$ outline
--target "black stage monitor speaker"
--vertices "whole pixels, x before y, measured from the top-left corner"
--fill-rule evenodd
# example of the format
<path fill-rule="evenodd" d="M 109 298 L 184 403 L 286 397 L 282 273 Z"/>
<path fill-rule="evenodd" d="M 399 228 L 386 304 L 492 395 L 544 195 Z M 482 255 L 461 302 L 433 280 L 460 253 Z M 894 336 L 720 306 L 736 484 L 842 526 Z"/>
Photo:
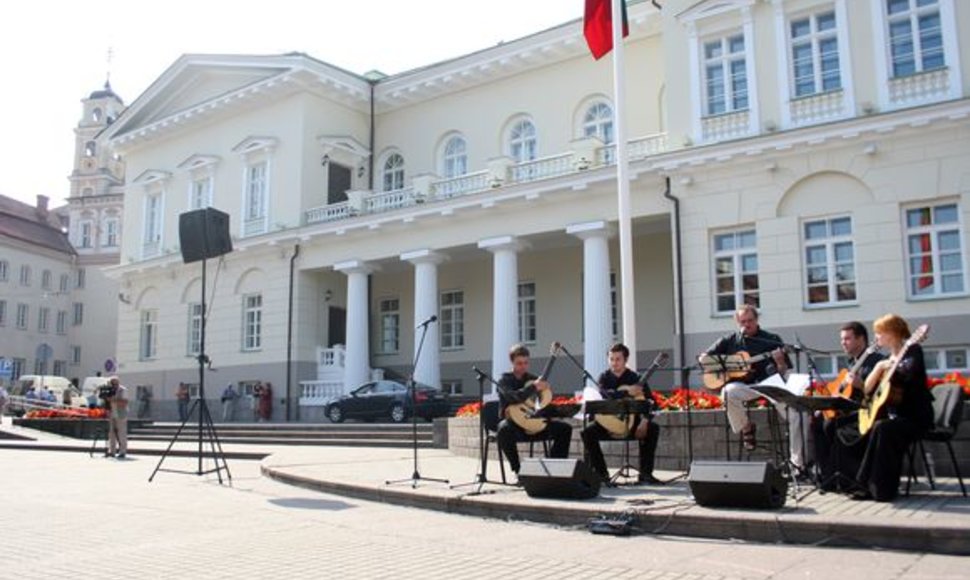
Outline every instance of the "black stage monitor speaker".
<path fill-rule="evenodd" d="M 518 479 L 529 496 L 536 497 L 574 499 L 587 499 L 596 497 L 599 493 L 601 479 L 581 460 L 571 459 L 528 458 L 521 463 Z"/>
<path fill-rule="evenodd" d="M 742 507 L 769 509 L 781 508 L 786 501 L 788 486 L 788 482 L 772 463 L 764 462 L 745 462 L 695 461 L 691 463 L 688 481 L 691 492 L 697 504 L 705 506 Z"/>
<path fill-rule="evenodd" d="M 229 230 L 229 214 L 210 207 L 182 213 L 179 217 L 179 232 L 180 244 L 183 262 L 188 263 L 210 258 L 217 257 L 232 251 L 232 245 Z"/>

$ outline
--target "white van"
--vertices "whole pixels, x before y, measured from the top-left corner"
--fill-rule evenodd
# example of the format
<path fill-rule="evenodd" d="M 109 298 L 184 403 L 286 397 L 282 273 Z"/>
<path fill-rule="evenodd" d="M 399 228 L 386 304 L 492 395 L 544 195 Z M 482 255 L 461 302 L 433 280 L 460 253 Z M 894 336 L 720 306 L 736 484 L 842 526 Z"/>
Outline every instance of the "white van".
<path fill-rule="evenodd" d="M 21 375 L 12 388 L 10 394 L 14 396 L 25 396 L 31 386 L 39 394 L 45 387 L 54 394 L 54 403 L 59 405 L 64 403 L 65 391 L 69 393 L 71 406 L 80 407 L 85 403 L 81 396 L 81 392 L 73 386 L 67 378 L 49 375 Z M 21 414 L 24 410 L 18 402 L 11 402 L 9 406 L 10 410 L 15 413 Z"/>
<path fill-rule="evenodd" d="M 81 384 L 81 394 L 84 406 L 95 407 L 101 404 L 97 396 L 99 388 L 108 384 L 109 377 L 103 376 L 92 376 L 84 378 Z"/>

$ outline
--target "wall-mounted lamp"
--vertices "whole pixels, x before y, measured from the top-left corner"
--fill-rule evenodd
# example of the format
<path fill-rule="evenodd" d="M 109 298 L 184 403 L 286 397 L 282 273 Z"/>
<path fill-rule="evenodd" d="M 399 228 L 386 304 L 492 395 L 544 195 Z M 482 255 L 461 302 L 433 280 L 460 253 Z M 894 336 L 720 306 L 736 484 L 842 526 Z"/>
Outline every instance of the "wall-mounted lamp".
<path fill-rule="evenodd" d="M 871 143 L 867 143 L 863 149 L 863 152 L 867 155 L 874 155 L 878 151 L 878 147 L 875 143 L 869 142 Z"/>
<path fill-rule="evenodd" d="M 581 157 L 576 164 L 576 169 L 580 171 L 586 171 L 590 166 L 590 162 L 585 157 Z"/>
<path fill-rule="evenodd" d="M 324 300 L 325 302 L 329 302 L 332 298 L 332 292 L 329 288 L 325 290 L 324 295 Z"/>
<path fill-rule="evenodd" d="M 326 154 L 322 157 L 321 161 L 321 165 L 323 166 L 327 166 L 330 162 L 330 158 L 328 154 Z"/>
<path fill-rule="evenodd" d="M 359 165 L 357 172 L 357 176 L 358 178 L 362 178 L 366 172 L 366 168 L 362 165 L 360 167 Z"/>

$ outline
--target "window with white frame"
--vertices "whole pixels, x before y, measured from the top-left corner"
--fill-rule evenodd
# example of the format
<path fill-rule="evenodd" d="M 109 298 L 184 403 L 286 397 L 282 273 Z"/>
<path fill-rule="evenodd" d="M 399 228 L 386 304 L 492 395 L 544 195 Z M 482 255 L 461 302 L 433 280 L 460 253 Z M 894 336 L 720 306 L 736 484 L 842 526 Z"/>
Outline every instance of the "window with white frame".
<path fill-rule="evenodd" d="M 69 274 L 61 274 L 59 278 L 59 290 L 61 293 L 65 293 L 68 291 L 70 280 Z"/>
<path fill-rule="evenodd" d="M 749 304 L 759 307 L 760 303 L 758 268 L 758 259 L 756 247 L 756 234 L 753 228 L 714 235 L 713 246 L 715 289 L 715 310 L 719 313 L 732 313 L 742 304 Z"/>
<path fill-rule="evenodd" d="M 518 341 L 524 343 L 535 343 L 537 334 L 536 327 L 536 287 L 534 282 L 518 283 L 518 300 L 517 304 L 518 324 Z"/>
<path fill-rule="evenodd" d="M 104 220 L 102 246 L 107 247 L 117 247 L 119 244 L 119 230 L 120 220 L 116 217 L 109 217 Z"/>
<path fill-rule="evenodd" d="M 398 298 L 389 298 L 381 300 L 379 304 L 380 320 L 380 352 L 386 354 L 395 353 L 399 351 L 400 328 L 400 303 Z"/>
<path fill-rule="evenodd" d="M 83 324 L 83 320 L 84 304 L 76 301 L 73 305 L 73 326 L 79 326 Z"/>
<path fill-rule="evenodd" d="M 946 64 L 945 60 L 940 11 L 938 0 L 885 0 L 886 14 L 888 23 L 889 51 L 893 77 L 900 77 L 936 69 L 943 68 Z"/>
<path fill-rule="evenodd" d="M 212 205 L 212 191 L 213 180 L 211 176 L 197 178 L 192 180 L 190 186 L 189 210 L 201 209 Z"/>
<path fill-rule="evenodd" d="M 201 340 L 202 318 L 203 315 L 201 303 L 192 303 L 188 305 L 187 355 L 198 355 L 201 351 Z"/>
<path fill-rule="evenodd" d="M 89 248 L 93 247 L 93 223 L 89 220 L 84 220 L 79 223 L 78 232 L 78 248 Z"/>
<path fill-rule="evenodd" d="M 48 332 L 49 322 L 50 309 L 47 307 L 40 307 L 38 310 L 38 332 L 44 333 Z"/>
<path fill-rule="evenodd" d="M 937 348 L 928 348 L 924 349 L 924 357 L 926 370 L 931 373 L 945 373 L 957 371 L 964 371 L 968 370 L 968 348 L 965 346 L 949 346 Z"/>
<path fill-rule="evenodd" d="M 22 265 L 20 269 L 20 275 L 19 280 L 21 286 L 30 286 L 31 282 L 31 269 L 29 265 Z"/>
<path fill-rule="evenodd" d="M 806 288 L 806 304 L 811 305 L 831 305 L 857 301 L 853 232 L 851 218 L 844 216 L 833 218 L 806 221 L 803 225 L 804 269 Z"/>
<path fill-rule="evenodd" d="M 608 104 L 604 102 L 597 102 L 588 107 L 583 117 L 582 131 L 583 137 L 597 137 L 605 144 L 611 144 L 614 139 L 613 112 L 612 107 Z"/>
<path fill-rule="evenodd" d="M 75 289 L 83 289 L 86 284 L 86 272 L 85 268 L 78 268 L 75 273 Z"/>
<path fill-rule="evenodd" d="M 262 309 L 262 298 L 261 294 L 251 294 L 243 297 L 243 350 L 249 351 L 261 349 Z"/>
<path fill-rule="evenodd" d="M 8 281 L 9 273 L 9 262 L 5 260 L 0 260 L 0 282 L 4 282 Z"/>
<path fill-rule="evenodd" d="M 535 126 L 530 119 L 521 119 L 512 125 L 509 131 L 508 138 L 508 155 L 514 159 L 516 163 L 522 163 L 536 159 L 537 155 L 537 139 Z"/>
<path fill-rule="evenodd" d="M 266 217 L 267 201 L 267 175 L 268 163 L 263 161 L 247 166 L 246 171 L 244 218 L 247 222 L 262 220 Z"/>
<path fill-rule="evenodd" d="M 405 162 L 403 156 L 398 153 L 391 153 L 384 161 L 382 168 L 382 191 L 396 191 L 404 188 L 404 176 Z"/>
<path fill-rule="evenodd" d="M 149 360 L 153 359 L 157 356 L 158 328 L 158 311 L 153 309 L 141 311 L 140 351 L 140 360 Z"/>
<path fill-rule="evenodd" d="M 18 303 L 17 307 L 16 318 L 16 327 L 21 330 L 26 330 L 28 325 L 29 308 L 27 304 Z"/>
<path fill-rule="evenodd" d="M 703 42 L 704 99 L 706 115 L 710 116 L 748 109 L 749 105 L 745 39 L 742 33 L 710 40 Z"/>
<path fill-rule="evenodd" d="M 162 197 L 161 193 L 154 193 L 145 196 L 145 215 L 143 244 L 147 247 L 146 255 L 154 255 L 160 248 L 162 233 Z"/>
<path fill-rule="evenodd" d="M 71 365 L 80 365 L 82 358 L 82 351 L 80 346 L 71 346 Z"/>
<path fill-rule="evenodd" d="M 0 300 L 0 326 L 6 326 L 7 306 L 7 300 Z"/>
<path fill-rule="evenodd" d="M 835 11 L 828 11 L 791 20 L 789 27 L 791 45 L 793 94 L 797 98 L 841 89 L 841 79 Z"/>
<path fill-rule="evenodd" d="M 67 323 L 67 311 L 63 310 L 58 310 L 56 317 L 56 334 L 62 335 L 66 333 Z"/>
<path fill-rule="evenodd" d="M 56 376 L 65 376 L 67 373 L 67 362 L 63 360 L 55 360 L 53 363 L 53 374 Z"/>
<path fill-rule="evenodd" d="M 463 384 L 461 379 L 442 379 L 441 384 L 442 392 L 451 395 L 459 395 L 463 394 Z"/>
<path fill-rule="evenodd" d="M 17 380 L 23 373 L 26 366 L 26 359 L 16 357 L 12 359 L 12 380 Z"/>
<path fill-rule="evenodd" d="M 467 173 L 467 147 L 465 139 L 457 134 L 448 139 L 443 149 L 442 160 L 443 175 L 447 178 L 452 178 L 461 176 Z"/>
<path fill-rule="evenodd" d="M 52 286 L 52 274 L 50 270 L 45 269 L 42 273 L 41 282 L 41 286 L 43 290 L 50 290 Z"/>
<path fill-rule="evenodd" d="M 458 349 L 464 347 L 464 298 L 463 291 L 449 291 L 441 293 L 440 308 L 440 337 L 442 349 Z"/>
<path fill-rule="evenodd" d="M 965 270 L 963 250 L 963 236 L 959 209 L 956 203 L 944 203 L 905 209 L 905 222 L 908 280 L 908 293 L 910 297 L 932 297 L 962 294 L 966 292 Z"/>
<path fill-rule="evenodd" d="M 47 360 L 41 359 L 35 359 L 34 374 L 43 376 L 47 374 Z"/>

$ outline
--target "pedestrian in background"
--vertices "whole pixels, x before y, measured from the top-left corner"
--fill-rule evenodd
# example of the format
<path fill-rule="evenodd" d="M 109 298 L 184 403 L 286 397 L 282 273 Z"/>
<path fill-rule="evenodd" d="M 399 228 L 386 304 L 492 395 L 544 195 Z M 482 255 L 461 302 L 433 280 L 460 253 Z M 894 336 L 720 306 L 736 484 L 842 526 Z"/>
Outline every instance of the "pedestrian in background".
<path fill-rule="evenodd" d="M 127 451 L 127 424 L 129 399 L 127 390 L 116 375 L 109 378 L 110 395 L 106 399 L 110 406 L 110 410 L 108 418 L 109 425 L 108 438 L 108 456 L 115 456 L 119 459 L 125 459 Z"/>
<path fill-rule="evenodd" d="M 185 422 L 188 418 L 188 412 L 190 396 L 188 385 L 181 381 L 176 391 L 176 397 L 178 410 L 179 422 Z"/>
<path fill-rule="evenodd" d="M 236 401 L 239 395 L 235 389 L 233 383 L 228 383 L 221 395 L 222 411 L 222 416 L 223 422 L 230 422 L 234 420 L 235 413 Z"/>

